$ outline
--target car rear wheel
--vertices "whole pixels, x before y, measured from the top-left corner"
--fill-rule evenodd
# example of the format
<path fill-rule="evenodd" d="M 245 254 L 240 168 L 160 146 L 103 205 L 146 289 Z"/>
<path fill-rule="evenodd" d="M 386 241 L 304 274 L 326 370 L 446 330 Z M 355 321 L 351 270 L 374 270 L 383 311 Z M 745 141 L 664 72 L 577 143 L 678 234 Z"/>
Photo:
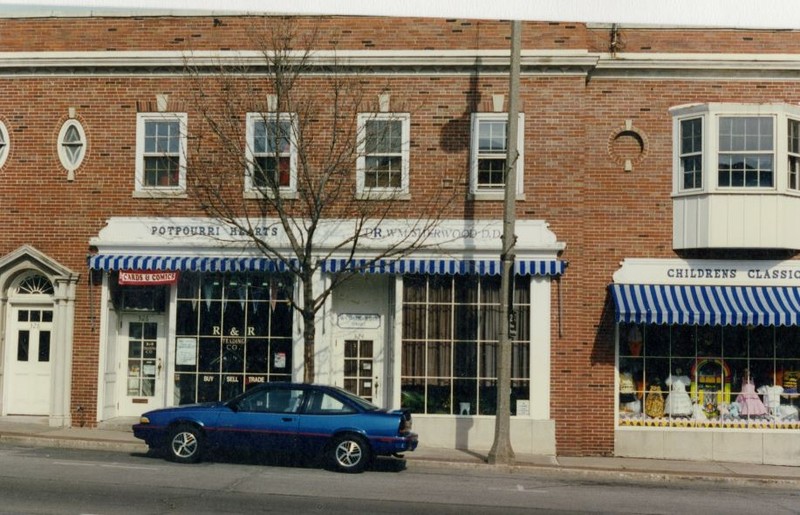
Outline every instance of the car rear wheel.
<path fill-rule="evenodd" d="M 362 472 L 365 468 L 370 460 L 371 456 L 371 450 L 365 439 L 357 435 L 342 435 L 335 438 L 330 448 L 330 460 L 333 467 L 342 472 L 355 473 Z"/>
<path fill-rule="evenodd" d="M 176 462 L 183 463 L 196 463 L 201 459 L 203 451 L 204 439 L 202 432 L 197 427 L 186 425 L 181 425 L 172 430 L 170 434 L 168 451 L 171 459 Z"/>

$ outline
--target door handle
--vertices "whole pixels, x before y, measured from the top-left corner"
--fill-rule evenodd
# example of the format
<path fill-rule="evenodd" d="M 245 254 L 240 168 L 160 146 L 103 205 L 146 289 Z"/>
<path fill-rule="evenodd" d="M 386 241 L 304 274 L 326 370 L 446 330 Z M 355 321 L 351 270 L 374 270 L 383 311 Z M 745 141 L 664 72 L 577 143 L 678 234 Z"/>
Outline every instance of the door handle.
<path fill-rule="evenodd" d="M 157 360 L 157 373 L 159 376 L 162 369 L 162 360 L 163 359 L 159 358 Z"/>
<path fill-rule="evenodd" d="M 293 421 L 293 417 L 282 417 L 282 421 L 287 422 L 291 422 Z"/>

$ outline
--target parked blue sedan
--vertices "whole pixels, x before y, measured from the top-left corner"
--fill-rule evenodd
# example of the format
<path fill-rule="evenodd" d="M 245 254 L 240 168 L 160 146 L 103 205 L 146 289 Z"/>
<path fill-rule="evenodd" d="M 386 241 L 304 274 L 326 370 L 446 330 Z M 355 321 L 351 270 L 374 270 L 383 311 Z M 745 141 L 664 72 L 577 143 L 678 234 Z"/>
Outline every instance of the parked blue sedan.
<path fill-rule="evenodd" d="M 133 429 L 134 435 L 145 441 L 151 449 L 165 448 L 172 460 L 184 463 L 198 462 L 209 449 L 228 450 L 246 448 L 266 453 L 291 451 L 325 457 L 333 467 L 343 472 L 361 472 L 375 455 L 391 455 L 414 450 L 418 443 L 418 436 L 411 431 L 411 412 L 400 410 L 392 411 L 384 410 L 338 387 L 318 385 L 286 383 L 266 383 L 252 388 L 229 401 L 181 406 L 155 410 L 144 413 Z"/>

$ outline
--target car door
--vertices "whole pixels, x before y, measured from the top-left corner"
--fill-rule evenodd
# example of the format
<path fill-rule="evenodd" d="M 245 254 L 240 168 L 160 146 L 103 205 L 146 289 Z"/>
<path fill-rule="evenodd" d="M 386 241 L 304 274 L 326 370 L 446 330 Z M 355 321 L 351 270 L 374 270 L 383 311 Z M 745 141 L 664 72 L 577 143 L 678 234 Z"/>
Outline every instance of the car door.
<path fill-rule="evenodd" d="M 304 412 L 300 418 L 298 430 L 298 438 L 297 445 L 298 449 L 310 454 L 317 454 L 323 451 L 335 431 L 342 429 L 359 430 L 360 413 L 353 407 L 327 392 L 320 390 L 310 390 Z"/>
<path fill-rule="evenodd" d="M 269 385 L 257 388 L 246 393 L 230 405 L 231 411 L 223 414 L 219 419 L 218 436 L 218 446 L 233 448 L 250 447 L 258 452 L 291 451 L 295 448 L 299 418 L 299 412 L 303 397 L 303 388 L 284 385 Z"/>

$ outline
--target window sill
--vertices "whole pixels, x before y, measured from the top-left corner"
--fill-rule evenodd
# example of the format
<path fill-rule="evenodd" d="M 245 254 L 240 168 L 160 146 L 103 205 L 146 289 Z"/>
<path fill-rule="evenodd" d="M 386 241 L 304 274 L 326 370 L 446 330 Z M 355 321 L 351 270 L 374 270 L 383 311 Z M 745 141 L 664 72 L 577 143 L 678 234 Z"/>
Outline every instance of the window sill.
<path fill-rule="evenodd" d="M 469 199 L 475 201 L 503 201 L 505 198 L 505 192 L 501 190 L 502 191 L 491 191 L 473 192 L 469 195 Z M 519 192 L 516 196 L 516 201 L 522 201 L 526 200 L 525 194 L 519 194 Z"/>
<path fill-rule="evenodd" d="M 411 196 L 409 193 L 397 191 L 398 192 L 388 191 L 364 191 L 355 193 L 355 200 L 386 200 L 407 201 L 411 200 Z"/>
<path fill-rule="evenodd" d="M 178 190 L 167 190 L 150 189 L 146 190 L 135 190 L 132 195 L 133 198 L 155 199 L 166 198 L 187 198 L 188 196 L 185 190 L 182 189 Z"/>
<path fill-rule="evenodd" d="M 276 198 L 270 193 L 264 193 L 257 191 L 249 190 L 251 191 L 245 191 L 243 195 L 243 199 L 262 200 L 260 199 Z M 288 200 L 295 200 L 299 198 L 298 192 L 294 191 L 280 191 L 280 198 Z"/>

